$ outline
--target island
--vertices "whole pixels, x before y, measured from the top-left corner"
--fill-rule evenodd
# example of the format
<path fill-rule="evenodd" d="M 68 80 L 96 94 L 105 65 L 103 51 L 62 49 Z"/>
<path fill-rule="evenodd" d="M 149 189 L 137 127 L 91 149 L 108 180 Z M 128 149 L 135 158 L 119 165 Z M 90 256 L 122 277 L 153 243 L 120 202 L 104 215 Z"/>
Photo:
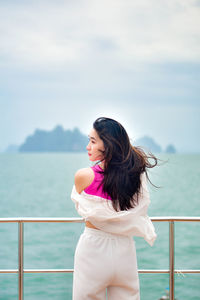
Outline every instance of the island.
<path fill-rule="evenodd" d="M 72 130 L 68 129 L 66 131 L 60 124 L 53 129 L 54 130 L 48 131 L 36 129 L 33 135 L 28 136 L 23 144 L 19 148 L 19 152 L 79 152 L 86 151 L 86 146 L 88 142 L 88 137 L 80 132 L 79 128 L 75 128 Z"/>

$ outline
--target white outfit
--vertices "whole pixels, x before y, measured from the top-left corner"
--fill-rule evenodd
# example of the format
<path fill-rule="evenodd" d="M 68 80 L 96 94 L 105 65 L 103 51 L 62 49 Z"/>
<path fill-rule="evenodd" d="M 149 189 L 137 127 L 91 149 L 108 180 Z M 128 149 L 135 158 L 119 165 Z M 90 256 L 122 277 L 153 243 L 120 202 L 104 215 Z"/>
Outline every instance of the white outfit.
<path fill-rule="evenodd" d="M 74 269 L 73 296 L 73 300 L 102 300 L 106 299 L 106 287 L 109 300 L 139 300 L 139 284 L 137 272 L 137 262 L 134 243 L 132 236 L 141 236 L 152 246 L 156 238 L 156 235 L 153 224 L 147 214 L 147 210 L 150 202 L 146 181 L 146 177 L 143 173 L 141 176 L 141 189 L 137 206 L 125 211 L 115 211 L 112 205 L 112 201 L 101 197 L 88 194 L 83 191 L 79 195 L 74 185 L 72 190 L 71 197 L 75 204 L 76 210 L 84 219 L 89 221 L 100 230 L 87 228 L 81 236 L 75 252 Z"/>
<path fill-rule="evenodd" d="M 109 300 L 140 300 L 139 289 L 139 285 L 136 254 L 134 241 L 131 237 L 115 235 L 91 228 L 86 227 L 80 238 L 75 252 L 74 269 L 73 296 L 73 300 L 106 300 L 106 287 L 107 289 L 107 296 Z"/>

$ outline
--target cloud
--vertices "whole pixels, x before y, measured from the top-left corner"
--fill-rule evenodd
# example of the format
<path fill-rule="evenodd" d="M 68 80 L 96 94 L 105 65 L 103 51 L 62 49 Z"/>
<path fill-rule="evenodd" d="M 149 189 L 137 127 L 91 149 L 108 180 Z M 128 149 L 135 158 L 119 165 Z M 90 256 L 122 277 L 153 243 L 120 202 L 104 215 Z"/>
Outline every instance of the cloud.
<path fill-rule="evenodd" d="M 117 62 L 124 66 L 138 62 L 193 61 L 200 60 L 200 20 L 199 15 L 200 9 L 195 5 L 195 1 L 169 0 L 160 2 L 156 0 L 118 1 L 114 0 L 108 1 L 86 0 L 88 1 L 73 1 L 73 3 L 61 1 L 56 2 L 52 1 L 21 2 L 21 6 L 13 1 L 1 3 L 0 17 L 1 29 L 1 47 L 0 52 L 5 64 L 11 63 L 26 68 L 30 66 L 44 68 L 55 65 L 62 67 L 86 64 L 93 59 L 101 64 L 102 56 L 106 61 Z"/>

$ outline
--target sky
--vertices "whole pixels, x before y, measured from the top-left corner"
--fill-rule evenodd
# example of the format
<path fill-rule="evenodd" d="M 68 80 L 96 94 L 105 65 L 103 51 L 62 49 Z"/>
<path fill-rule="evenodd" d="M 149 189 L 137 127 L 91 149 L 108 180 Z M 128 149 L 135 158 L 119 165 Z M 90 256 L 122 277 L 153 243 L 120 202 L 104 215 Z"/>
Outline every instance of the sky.
<path fill-rule="evenodd" d="M 119 121 L 126 129 L 132 141 L 146 135 L 151 136 L 164 150 L 168 144 L 173 143 L 179 152 L 200 152 L 200 36 L 200 0 L 194 0 L 108 0 L 65 0 L 34 0 L 24 1 L 9 0 L 0 2 L 0 151 L 4 151 L 10 144 L 22 144 L 28 135 L 33 134 L 36 128 L 50 130 L 60 124 L 66 129 L 80 128 L 83 133 L 88 134 L 95 119 L 101 116 L 111 117 Z"/>

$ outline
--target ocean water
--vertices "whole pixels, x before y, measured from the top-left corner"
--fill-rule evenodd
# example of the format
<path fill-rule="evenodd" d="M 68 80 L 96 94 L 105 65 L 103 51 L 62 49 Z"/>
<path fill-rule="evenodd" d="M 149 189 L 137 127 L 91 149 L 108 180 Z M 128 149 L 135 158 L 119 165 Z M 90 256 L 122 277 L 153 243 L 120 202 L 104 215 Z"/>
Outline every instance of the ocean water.
<path fill-rule="evenodd" d="M 91 165 L 86 153 L 45 153 L 41 154 L 34 153 L 30 154 L 0 154 L 0 217 L 77 217 L 78 215 L 70 198 L 74 175 L 77 169 Z M 199 206 L 200 200 L 200 154 L 174 154 L 172 155 L 159 155 L 166 162 L 150 171 L 150 177 L 153 183 L 160 188 L 155 188 L 150 185 L 151 204 L 149 208 L 149 216 L 200 216 Z M 25 223 L 24 228 L 24 265 L 25 269 L 36 268 L 73 268 L 73 257 L 77 241 L 84 228 L 84 224 L 52 223 Z M 72 296 L 72 274 L 24 274 L 24 300 L 70 300 Z M 200 269 L 200 223 L 185 223 L 175 223 L 175 269 Z M 152 248 L 141 238 L 135 238 L 137 251 L 138 269 L 167 269 L 169 264 L 168 223 L 159 223 L 154 223 L 158 237 Z M 8 224 L 0 223 L 0 269 L 17 269 L 18 240 L 18 229 L 17 224 L 13 223 Z M 141 300 L 156 300 L 165 294 L 165 290 L 169 285 L 168 274 L 140 274 Z M 195 300 L 200 299 L 200 274 L 180 274 L 175 276 L 175 295 L 177 300 Z M 17 274 L 0 274 L 0 300 L 13 300 L 18 298 L 18 281 Z"/>

